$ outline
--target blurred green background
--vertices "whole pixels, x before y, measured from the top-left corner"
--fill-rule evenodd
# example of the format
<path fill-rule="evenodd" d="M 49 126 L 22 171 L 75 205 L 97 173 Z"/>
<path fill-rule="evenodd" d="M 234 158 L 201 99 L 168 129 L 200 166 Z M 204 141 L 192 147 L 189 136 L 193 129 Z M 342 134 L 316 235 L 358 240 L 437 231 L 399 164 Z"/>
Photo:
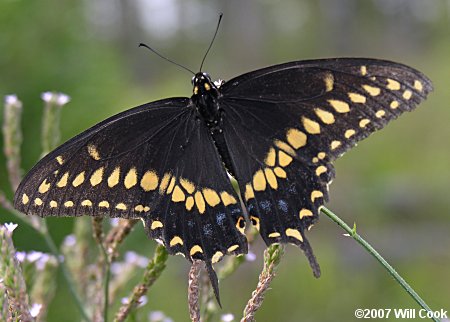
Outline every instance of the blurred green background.
<path fill-rule="evenodd" d="M 356 222 L 358 230 L 411 284 L 433 309 L 450 309 L 450 128 L 450 2 L 446 0 L 326 0 L 316 1 L 272 0 L 250 1 L 151 0 L 129 1 L 121 0 L 49 1 L 0 0 L 0 95 L 16 93 L 24 103 L 23 124 L 23 170 L 28 171 L 39 157 L 41 148 L 39 141 L 42 109 L 41 92 L 51 90 L 64 92 L 71 96 L 71 101 L 62 112 L 62 138 L 66 140 L 106 117 L 133 106 L 165 97 L 191 95 L 190 75 L 136 45 L 145 42 L 179 63 L 196 71 L 213 33 L 219 12 L 225 13 L 221 29 L 204 68 L 214 78 L 229 79 L 244 72 L 269 65 L 293 60 L 345 56 L 372 57 L 398 61 L 417 68 L 432 79 L 436 91 L 414 112 L 403 116 L 379 133 L 374 134 L 336 162 L 337 177 L 331 187 L 331 202 L 327 205 L 349 224 Z M 290 245 L 265 301 L 256 318 L 261 321 L 353 321 L 355 308 L 417 308 L 416 304 L 367 253 L 325 216 L 308 235 L 322 269 L 322 278 L 315 280 L 302 252 Z M 147 311 L 161 310 L 175 321 L 188 320 L 186 293 L 188 262 L 180 257 L 170 257 L 167 270 L 150 291 L 148 301 L 139 316 L 145 317 Z M 262 265 L 263 243 L 259 239 L 251 249 L 256 255 L 256 261 L 246 263 L 230 278 L 221 284 L 223 313 L 233 313 L 238 321 L 245 304 L 256 284 Z M 79 317 L 62 281 L 49 311 L 48 321 L 78 321 Z M 22 225 L 13 233 L 18 250 L 46 250 L 44 242 L 27 226 Z M 145 256 L 151 256 L 156 242 L 148 240 L 141 227 L 137 227 L 123 249 L 133 249 Z M 51 233 L 58 243 L 71 231 L 73 219 L 50 219 Z M 11 198 L 3 154 L 0 158 L 1 189 Z M 15 221 L 14 217 L 2 209 L 0 222 Z M 131 285 L 121 295 L 127 296 Z"/>

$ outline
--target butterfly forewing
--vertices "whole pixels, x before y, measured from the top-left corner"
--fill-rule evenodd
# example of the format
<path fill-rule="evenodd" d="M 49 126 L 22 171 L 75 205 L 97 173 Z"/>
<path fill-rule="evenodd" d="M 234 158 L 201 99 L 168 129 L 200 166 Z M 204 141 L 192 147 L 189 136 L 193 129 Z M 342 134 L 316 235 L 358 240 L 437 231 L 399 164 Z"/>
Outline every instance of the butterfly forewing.
<path fill-rule="evenodd" d="M 270 67 L 245 74 L 227 82 L 221 88 L 223 94 L 221 103 L 224 113 L 224 133 L 243 198 L 247 206 L 251 220 L 256 225 L 267 244 L 278 242 L 290 242 L 298 245 L 308 253 L 312 266 L 316 265 L 304 235 L 305 231 L 316 221 L 320 207 L 328 197 L 327 187 L 334 175 L 334 170 L 331 162 L 372 132 L 381 128 L 404 111 L 412 110 L 432 89 L 431 82 L 420 72 L 403 65 L 385 61 L 365 59 L 330 59 L 312 61 L 294 62 Z"/>
<path fill-rule="evenodd" d="M 188 99 L 180 98 L 151 103 L 119 114 L 95 126 L 64 144 L 42 159 L 27 175 L 16 192 L 15 207 L 24 213 L 45 216 L 74 216 L 85 215 L 131 218 L 143 218 L 150 236 L 163 242 L 171 253 L 181 253 L 189 259 L 202 259 L 209 263 L 219 261 L 224 254 L 246 252 L 246 242 L 242 227 L 236 226 L 243 214 L 238 198 L 227 176 L 207 129 L 197 117 Z"/>

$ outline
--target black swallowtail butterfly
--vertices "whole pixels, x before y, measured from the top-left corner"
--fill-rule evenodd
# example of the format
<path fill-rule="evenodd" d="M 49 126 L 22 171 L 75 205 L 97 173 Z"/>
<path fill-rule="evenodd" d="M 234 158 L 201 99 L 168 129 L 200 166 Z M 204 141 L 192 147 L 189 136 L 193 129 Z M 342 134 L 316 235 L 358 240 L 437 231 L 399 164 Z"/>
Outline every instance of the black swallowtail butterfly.
<path fill-rule="evenodd" d="M 316 276 L 320 276 L 320 270 L 305 234 L 317 220 L 320 208 L 328 199 L 328 186 L 335 174 L 332 162 L 359 141 L 424 100 L 433 87 L 430 80 L 421 73 L 404 65 L 383 60 L 350 58 L 337 58 L 292 62 L 268 67 L 241 75 L 226 82 L 214 83 L 208 74 L 199 71 L 192 79 L 193 93 L 191 97 L 169 98 L 136 107 L 111 117 L 71 139 L 44 157 L 26 176 L 16 191 L 14 205 L 22 213 L 44 216 L 74 216 L 87 215 L 142 219 L 149 236 L 162 242 L 171 254 L 183 254 L 188 260 L 199 259 L 205 262 L 217 298 L 218 284 L 212 265 L 228 254 L 247 253 L 247 242 L 244 232 L 247 222 L 251 222 L 259 231 L 266 244 L 291 243 L 299 246 L 305 253 Z M 238 181 L 245 212 L 226 172 Z"/>

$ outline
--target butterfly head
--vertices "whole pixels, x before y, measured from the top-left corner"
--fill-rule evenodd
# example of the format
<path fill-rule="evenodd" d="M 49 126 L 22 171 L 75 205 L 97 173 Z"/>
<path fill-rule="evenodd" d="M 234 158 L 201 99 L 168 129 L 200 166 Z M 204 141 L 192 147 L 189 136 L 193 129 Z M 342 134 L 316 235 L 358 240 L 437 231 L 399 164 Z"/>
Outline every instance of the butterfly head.
<path fill-rule="evenodd" d="M 211 79 L 208 73 L 202 72 L 195 74 L 192 79 L 193 93 L 195 95 L 203 95 L 208 93 L 213 89 L 215 89 L 215 86 L 211 80 Z"/>

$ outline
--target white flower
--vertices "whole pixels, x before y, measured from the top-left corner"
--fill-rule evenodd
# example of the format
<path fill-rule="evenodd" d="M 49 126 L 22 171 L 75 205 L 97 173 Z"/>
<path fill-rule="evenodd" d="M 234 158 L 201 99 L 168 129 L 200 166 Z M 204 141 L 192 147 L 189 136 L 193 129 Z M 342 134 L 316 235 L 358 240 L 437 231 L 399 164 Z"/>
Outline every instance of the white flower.
<path fill-rule="evenodd" d="M 70 97 L 67 95 L 63 93 L 59 93 L 56 99 L 56 103 L 60 106 L 62 106 L 66 104 L 70 101 Z"/>
<path fill-rule="evenodd" d="M 27 254 L 27 260 L 32 263 L 38 260 L 42 257 L 43 253 L 38 251 L 32 251 Z"/>
<path fill-rule="evenodd" d="M 40 304 L 34 303 L 31 308 L 30 311 L 30 315 L 33 317 L 37 317 L 41 310 L 42 306 L 42 304 Z"/>
<path fill-rule="evenodd" d="M 76 245 L 76 238 L 74 234 L 71 234 L 66 236 L 63 242 L 64 245 L 68 247 L 71 247 Z"/>
<path fill-rule="evenodd" d="M 148 302 L 147 298 L 144 294 L 143 296 L 141 296 L 138 302 L 138 307 L 140 307 L 144 305 Z M 129 298 L 125 297 L 124 296 L 121 300 L 121 304 L 125 305 L 128 304 L 129 304 Z"/>
<path fill-rule="evenodd" d="M 147 296 L 144 295 L 140 297 L 138 307 L 141 307 L 145 305 L 145 303 L 146 305 L 148 301 Z"/>
<path fill-rule="evenodd" d="M 44 102 L 49 103 L 53 98 L 53 93 L 51 92 L 45 92 L 41 94 L 41 98 Z"/>
<path fill-rule="evenodd" d="M 70 97 L 67 95 L 63 93 L 55 93 L 49 92 L 45 92 L 41 94 L 41 98 L 44 102 L 49 103 L 53 102 L 57 104 L 57 105 L 61 107 L 66 104 L 70 101 Z"/>
<path fill-rule="evenodd" d="M 110 221 L 111 226 L 113 227 L 117 227 L 119 223 L 119 218 L 111 218 Z"/>
<path fill-rule="evenodd" d="M 224 322 L 229 322 L 234 321 L 234 315 L 230 313 L 226 314 L 223 314 L 221 317 L 221 321 Z"/>
<path fill-rule="evenodd" d="M 19 225 L 14 223 L 10 222 L 12 223 L 5 223 L 4 226 L 7 230 L 8 231 L 12 233 L 18 226 Z"/>
<path fill-rule="evenodd" d="M 5 104 L 11 105 L 16 104 L 18 103 L 18 99 L 16 95 L 14 94 L 10 94 L 12 95 L 6 95 L 5 98 Z"/>
<path fill-rule="evenodd" d="M 15 255 L 16 259 L 20 262 L 24 262 L 26 258 L 27 255 L 26 252 L 17 251 Z"/>
<path fill-rule="evenodd" d="M 245 255 L 245 258 L 246 260 L 251 262 L 256 260 L 256 254 L 250 251 L 247 252 L 249 253 Z"/>
<path fill-rule="evenodd" d="M 43 253 L 41 257 L 36 261 L 36 269 L 40 271 L 44 269 L 46 265 L 49 261 L 51 258 L 51 256 L 47 254 Z"/>
<path fill-rule="evenodd" d="M 149 321 L 152 322 L 173 322 L 173 320 L 165 315 L 162 311 L 151 311 L 148 316 Z"/>
<path fill-rule="evenodd" d="M 135 252 L 131 251 L 127 251 L 125 254 L 125 258 L 124 258 L 126 263 L 134 264 L 135 265 L 144 268 L 146 267 L 148 263 L 148 259 L 145 257 L 140 255 Z"/>

